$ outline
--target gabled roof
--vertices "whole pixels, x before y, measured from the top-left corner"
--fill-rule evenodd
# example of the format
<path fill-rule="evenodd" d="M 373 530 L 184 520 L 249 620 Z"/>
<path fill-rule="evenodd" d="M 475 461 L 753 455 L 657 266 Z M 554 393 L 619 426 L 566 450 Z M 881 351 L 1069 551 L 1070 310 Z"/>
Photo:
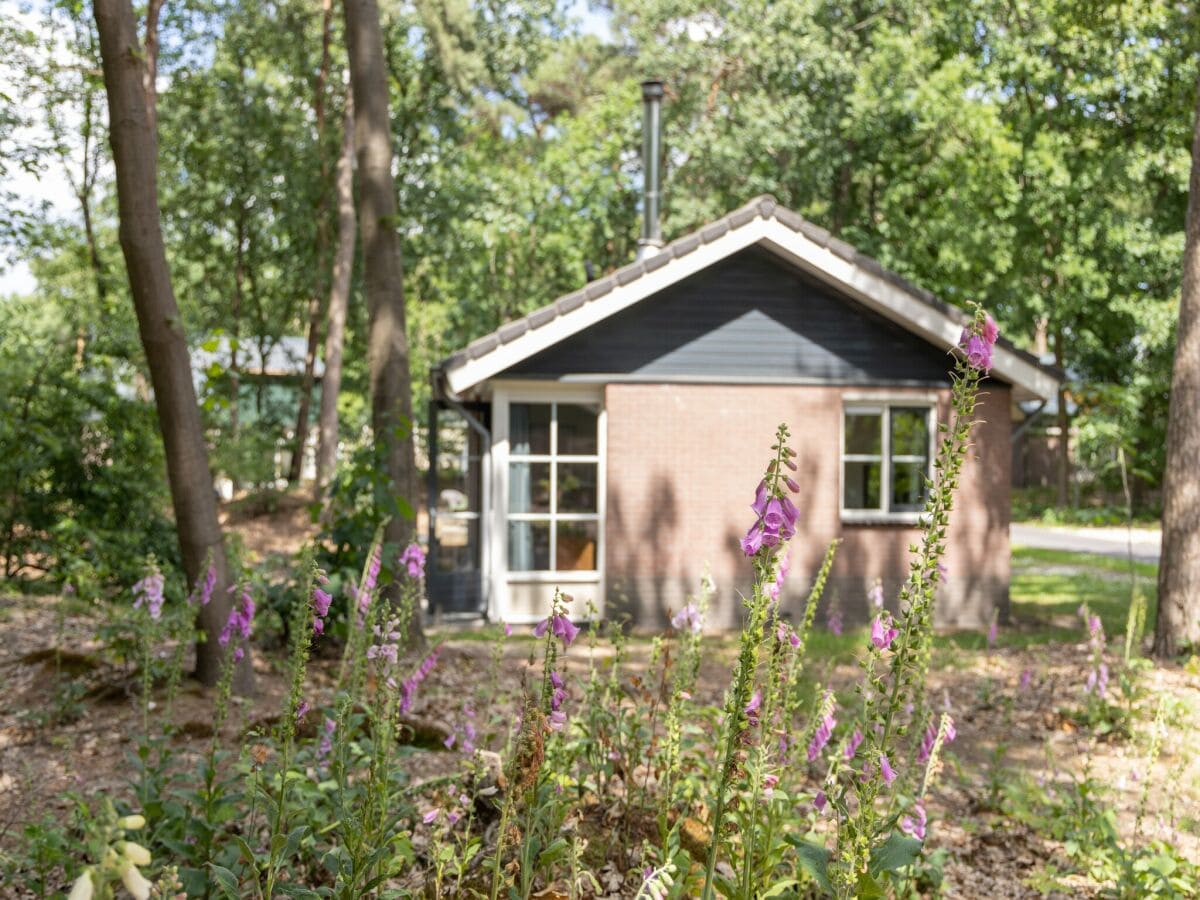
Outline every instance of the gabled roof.
<path fill-rule="evenodd" d="M 956 345 L 968 314 L 912 284 L 868 256 L 764 195 L 710 224 L 665 246 L 657 253 L 630 264 L 522 318 L 506 324 L 445 359 L 439 366 L 446 389 L 456 396 L 566 338 L 750 246 L 759 245 L 936 346 L 948 350 Z M 1064 377 L 1061 371 L 1045 364 L 1002 337 L 994 349 L 992 373 L 1013 385 L 1016 400 L 1053 397 Z"/>

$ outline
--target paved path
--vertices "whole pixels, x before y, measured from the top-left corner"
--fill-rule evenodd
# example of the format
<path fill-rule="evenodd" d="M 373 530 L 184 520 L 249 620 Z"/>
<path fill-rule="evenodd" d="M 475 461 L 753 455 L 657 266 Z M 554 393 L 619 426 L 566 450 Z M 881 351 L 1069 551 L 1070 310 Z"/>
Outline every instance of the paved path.
<path fill-rule="evenodd" d="M 1128 551 L 1128 533 L 1125 527 L 1087 527 L 1049 526 L 1015 523 L 1010 526 L 1010 536 L 1012 544 L 1035 548 L 1089 553 L 1125 558 Z M 1142 562 L 1157 562 L 1160 556 L 1161 544 L 1161 534 L 1157 529 L 1133 528 L 1133 551 L 1135 559 Z"/>

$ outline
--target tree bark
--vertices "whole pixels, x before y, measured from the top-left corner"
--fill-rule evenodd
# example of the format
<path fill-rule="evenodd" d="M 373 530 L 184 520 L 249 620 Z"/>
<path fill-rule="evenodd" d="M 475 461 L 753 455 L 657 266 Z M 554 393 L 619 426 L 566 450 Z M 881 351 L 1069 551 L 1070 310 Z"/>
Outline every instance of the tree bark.
<path fill-rule="evenodd" d="M 303 460 L 309 427 L 311 400 L 315 377 L 315 366 L 322 322 L 322 297 L 328 251 L 327 198 L 329 169 L 325 151 L 325 97 L 330 65 L 330 48 L 332 24 L 332 0 L 322 0 L 322 46 L 321 61 L 314 87 L 314 110 L 316 122 L 316 141 L 318 150 L 320 187 L 316 204 L 315 267 L 316 278 L 308 304 L 308 333 L 305 362 L 298 405 L 294 444 L 288 472 L 288 482 L 293 485 L 300 480 L 303 468 Z"/>
<path fill-rule="evenodd" d="M 1200 85 L 1198 81 L 1181 296 L 1169 407 L 1163 492 L 1162 555 L 1158 581 L 1158 612 L 1153 653 L 1160 657 L 1172 657 L 1187 646 L 1200 647 Z"/>
<path fill-rule="evenodd" d="M 407 502 L 415 500 L 415 462 L 412 435 L 412 401 L 402 276 L 401 246 L 396 229 L 397 207 L 392 169 L 393 155 L 388 104 L 388 86 L 377 0 L 344 0 L 343 4 L 356 125 L 355 140 L 360 183 L 359 220 L 363 249 L 365 289 L 370 320 L 368 357 L 374 439 L 382 446 L 385 469 L 393 492 Z M 410 517 L 391 516 L 383 538 L 393 554 L 413 536 L 413 524 Z M 415 642 L 421 641 L 420 620 L 414 616 L 409 638 Z"/>
<path fill-rule="evenodd" d="M 217 639 L 230 610 L 228 568 L 185 336 L 171 283 L 160 224 L 157 191 L 157 145 L 144 90 L 145 71 L 130 0 L 95 0 L 94 5 L 109 112 L 110 138 L 117 181 L 120 242 L 126 263 L 142 343 L 146 354 L 164 444 L 167 472 L 182 557 L 189 584 L 203 579 L 210 558 L 218 580 L 210 603 L 199 611 L 199 623 L 208 638 L 197 645 L 197 676 L 208 685 L 217 682 L 222 654 Z M 236 687 L 244 691 L 253 687 L 248 654 L 239 668 Z"/>
<path fill-rule="evenodd" d="M 1059 430 L 1059 440 L 1056 450 L 1057 462 L 1055 475 L 1057 507 L 1066 509 L 1070 504 L 1070 457 L 1069 434 L 1070 425 L 1067 407 L 1067 393 L 1065 387 L 1060 383 L 1057 394 L 1057 426 Z M 1054 349 L 1056 365 L 1061 369 L 1064 365 L 1063 341 L 1061 328 L 1055 332 Z"/>
<path fill-rule="evenodd" d="M 324 353 L 325 367 L 321 385 L 319 419 L 319 441 L 316 465 L 315 495 L 318 500 L 323 497 L 326 486 L 335 466 L 338 441 L 338 412 L 337 405 L 341 382 L 344 336 L 356 242 L 356 220 L 353 191 L 354 141 L 354 121 L 352 99 L 348 94 L 346 101 L 343 138 L 336 170 L 336 202 L 338 226 L 328 308 L 328 326 Z"/>

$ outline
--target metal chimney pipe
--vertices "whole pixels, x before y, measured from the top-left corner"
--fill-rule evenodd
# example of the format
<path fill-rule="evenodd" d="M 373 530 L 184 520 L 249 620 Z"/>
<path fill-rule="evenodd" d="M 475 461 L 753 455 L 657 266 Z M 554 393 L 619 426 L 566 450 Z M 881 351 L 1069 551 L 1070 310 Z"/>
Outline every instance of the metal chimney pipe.
<path fill-rule="evenodd" d="M 659 221 L 660 207 L 661 114 L 661 103 L 664 93 L 663 82 L 656 80 L 649 80 L 642 83 L 643 111 L 642 157 L 644 182 L 643 191 L 643 224 L 638 253 L 639 259 L 654 255 L 663 245 Z"/>

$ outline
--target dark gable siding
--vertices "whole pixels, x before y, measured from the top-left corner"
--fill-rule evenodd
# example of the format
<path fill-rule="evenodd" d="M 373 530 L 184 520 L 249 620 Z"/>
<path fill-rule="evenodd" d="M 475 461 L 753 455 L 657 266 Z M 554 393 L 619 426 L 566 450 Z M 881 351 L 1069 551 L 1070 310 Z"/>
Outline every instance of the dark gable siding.
<path fill-rule="evenodd" d="M 741 379 L 868 384 L 892 383 L 946 385 L 951 362 L 947 354 L 758 248 L 750 248 L 616 314 L 505 371 L 502 376 L 545 378 L 594 375 L 672 378 Z"/>

